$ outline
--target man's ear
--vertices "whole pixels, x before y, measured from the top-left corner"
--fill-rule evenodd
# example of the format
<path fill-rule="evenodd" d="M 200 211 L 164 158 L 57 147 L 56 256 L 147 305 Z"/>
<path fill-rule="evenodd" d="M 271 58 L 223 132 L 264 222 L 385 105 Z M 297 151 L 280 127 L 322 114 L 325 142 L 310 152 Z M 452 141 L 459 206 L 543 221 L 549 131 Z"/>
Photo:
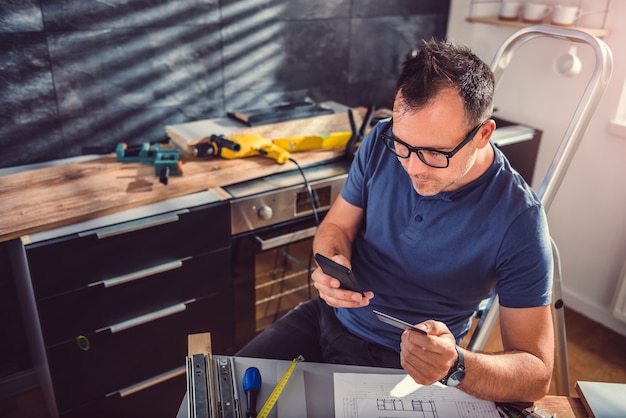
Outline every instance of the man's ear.
<path fill-rule="evenodd" d="M 485 147 L 488 144 L 491 137 L 496 128 L 496 124 L 493 119 L 489 119 L 482 125 L 477 134 L 475 138 L 475 144 L 478 149 Z"/>

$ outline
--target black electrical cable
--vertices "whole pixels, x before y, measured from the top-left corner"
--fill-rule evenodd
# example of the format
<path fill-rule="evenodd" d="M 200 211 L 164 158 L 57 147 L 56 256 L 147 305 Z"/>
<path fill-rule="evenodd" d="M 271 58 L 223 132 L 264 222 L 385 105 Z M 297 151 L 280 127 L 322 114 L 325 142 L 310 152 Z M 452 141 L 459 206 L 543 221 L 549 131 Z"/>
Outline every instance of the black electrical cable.
<path fill-rule="evenodd" d="M 303 170 L 296 160 L 290 157 L 289 156 L 289 160 L 295 164 L 299 171 L 303 179 L 306 188 L 308 192 L 312 208 L 317 228 L 320 224 L 319 217 L 316 203 L 319 201 L 316 198 Z M 312 264 L 313 256 L 311 251 L 310 257 L 309 255 L 308 271 L 309 279 L 312 272 Z M 308 293 L 309 300 L 312 296 L 311 289 L 311 280 L 309 280 Z"/>
<path fill-rule="evenodd" d="M 317 226 L 319 227 L 320 223 L 316 204 L 317 200 L 303 170 L 296 160 L 290 157 L 289 156 L 289 160 L 293 162 L 296 166 L 300 173 L 303 179 L 305 187 L 306 187 L 309 195 L 312 209 Z"/>

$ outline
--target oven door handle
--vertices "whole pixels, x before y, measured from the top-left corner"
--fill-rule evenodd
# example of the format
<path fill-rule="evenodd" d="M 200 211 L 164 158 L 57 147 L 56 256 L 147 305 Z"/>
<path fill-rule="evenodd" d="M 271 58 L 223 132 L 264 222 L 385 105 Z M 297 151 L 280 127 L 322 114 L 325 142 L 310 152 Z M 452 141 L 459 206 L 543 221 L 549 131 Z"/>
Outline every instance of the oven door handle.
<path fill-rule="evenodd" d="M 255 235 L 255 239 L 258 241 L 261 246 L 261 250 L 263 251 L 275 248 L 280 246 L 285 245 L 308 238 L 314 236 L 317 230 L 317 226 L 313 226 L 308 228 L 275 237 L 274 238 L 266 239 L 265 240 Z"/>

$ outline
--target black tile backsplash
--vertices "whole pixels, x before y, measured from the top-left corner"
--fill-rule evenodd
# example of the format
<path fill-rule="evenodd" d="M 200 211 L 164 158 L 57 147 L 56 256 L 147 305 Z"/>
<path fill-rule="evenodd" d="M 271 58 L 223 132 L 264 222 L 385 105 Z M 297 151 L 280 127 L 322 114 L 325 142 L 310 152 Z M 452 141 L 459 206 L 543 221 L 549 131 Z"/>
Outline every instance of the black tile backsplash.
<path fill-rule="evenodd" d="M 47 31 L 64 31 L 108 29 L 160 27 L 190 25 L 205 26 L 219 23 L 219 0 L 91 0 L 87 1 L 67 0 L 40 0 L 45 18 L 45 27 Z"/>
<path fill-rule="evenodd" d="M 353 3 L 353 17 L 370 17 L 393 16 L 401 16 L 422 15 L 431 14 L 448 15 L 450 6 L 449 1 L 402 0 L 358 0 Z"/>
<path fill-rule="evenodd" d="M 50 160 L 66 156 L 58 111 L 45 35 L 40 32 L 24 32 L 22 33 L 0 33 L 0 149 L 3 156 L 0 160 L 0 168 L 30 162 Z"/>
<path fill-rule="evenodd" d="M 446 34 L 441 32 L 441 28 L 445 28 L 447 16 L 416 15 L 400 16 L 388 16 L 369 18 L 352 18 L 351 27 L 352 38 L 362 40 L 364 42 L 351 42 L 350 47 L 350 68 L 349 83 L 375 82 L 382 80 L 395 80 L 399 74 L 399 69 L 406 58 L 422 39 L 429 39 L 433 37 L 441 38 Z"/>
<path fill-rule="evenodd" d="M 346 19 L 350 17 L 351 9 L 351 3 L 355 0 L 318 0 L 314 1 L 308 0 L 222 0 L 222 17 L 227 24 L 232 24 L 236 18 L 248 19 L 252 14 L 262 16 L 266 20 L 304 20 L 334 18 L 341 18 Z"/>
<path fill-rule="evenodd" d="M 43 23 L 41 9 L 39 0 L 2 0 L 0 3 L 0 33 L 25 32 L 37 32 L 43 30 Z"/>
<path fill-rule="evenodd" d="M 430 0 L 125 0 L 88 1 L 67 0 L 5 0 L 0 3 L 0 129 L 1 168 L 79 155 L 88 147 L 99 146 L 111 152 L 119 142 L 136 143 L 166 139 L 164 127 L 169 124 L 222 116 L 228 111 L 308 97 L 316 101 L 333 100 L 350 105 L 391 106 L 392 95 L 401 62 L 422 39 L 445 37 L 450 1 Z"/>

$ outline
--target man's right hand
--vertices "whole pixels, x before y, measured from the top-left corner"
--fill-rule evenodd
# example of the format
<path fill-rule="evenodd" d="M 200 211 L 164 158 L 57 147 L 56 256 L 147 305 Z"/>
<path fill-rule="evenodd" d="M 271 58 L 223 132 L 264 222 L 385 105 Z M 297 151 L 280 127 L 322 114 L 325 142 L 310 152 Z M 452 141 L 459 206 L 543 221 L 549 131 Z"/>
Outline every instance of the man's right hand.
<path fill-rule="evenodd" d="M 369 301 L 374 297 L 374 293 L 370 291 L 364 292 L 365 298 L 360 293 L 340 288 L 341 284 L 339 280 L 331 276 L 324 274 L 321 268 L 317 268 L 311 275 L 315 288 L 319 291 L 320 296 L 328 305 L 333 307 L 356 308 L 369 305 Z M 350 267 L 345 257 L 338 255 L 331 258 L 335 261 L 347 267 Z"/>

